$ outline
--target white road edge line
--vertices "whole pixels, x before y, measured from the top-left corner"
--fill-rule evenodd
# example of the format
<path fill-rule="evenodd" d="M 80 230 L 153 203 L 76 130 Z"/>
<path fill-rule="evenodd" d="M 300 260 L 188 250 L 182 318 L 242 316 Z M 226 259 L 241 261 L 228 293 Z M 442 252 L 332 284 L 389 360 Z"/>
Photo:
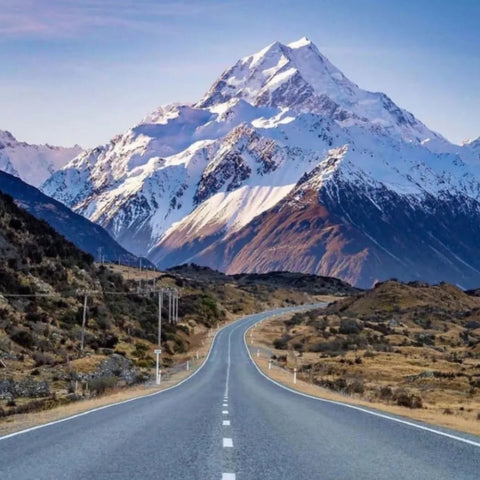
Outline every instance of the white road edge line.
<path fill-rule="evenodd" d="M 223 438 L 223 446 L 224 448 L 228 448 L 233 447 L 233 442 L 231 438 Z"/>
<path fill-rule="evenodd" d="M 196 374 L 202 370 L 207 363 L 210 357 L 216 342 L 218 336 L 224 329 L 229 327 L 238 322 L 250 317 L 250 315 L 239 319 L 223 327 L 215 333 L 215 335 L 209 349 L 207 356 L 201 366 L 189 376 L 177 384 L 162 390 L 150 394 L 138 396 L 133 398 L 99 407 L 54 421 L 32 427 L 5 435 L 0 437 L 0 441 L 43 428 L 75 419 L 98 411 L 146 398 L 158 395 L 173 389 L 177 388 L 193 378 Z"/>
<path fill-rule="evenodd" d="M 380 413 L 369 410 L 368 409 L 345 403 L 338 401 L 330 400 L 317 397 L 292 389 L 274 380 L 266 375 L 258 366 L 253 359 L 248 347 L 246 339 L 248 329 L 266 319 L 262 319 L 250 326 L 245 332 L 243 336 L 244 344 L 248 355 L 251 361 L 259 373 L 268 380 L 279 387 L 292 393 L 318 401 L 337 405 L 352 409 L 378 417 L 402 424 L 452 439 L 480 448 L 480 443 L 428 427 Z"/>
<path fill-rule="evenodd" d="M 235 473 L 223 473 L 222 476 L 222 480 L 236 480 L 236 476 Z"/>

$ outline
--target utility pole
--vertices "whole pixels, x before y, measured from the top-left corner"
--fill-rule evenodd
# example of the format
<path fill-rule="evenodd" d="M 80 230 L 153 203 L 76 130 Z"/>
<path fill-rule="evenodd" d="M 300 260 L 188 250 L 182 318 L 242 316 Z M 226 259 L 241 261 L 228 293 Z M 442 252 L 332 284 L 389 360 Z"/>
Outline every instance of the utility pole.
<path fill-rule="evenodd" d="M 161 335 L 162 327 L 161 323 L 162 319 L 163 295 L 163 289 L 159 289 L 158 294 L 158 347 L 155 351 L 156 357 L 156 383 L 158 386 L 161 382 L 160 360 L 161 350 Z"/>
<path fill-rule="evenodd" d="M 86 320 L 87 300 L 87 295 L 85 292 L 84 299 L 83 312 L 82 325 L 81 338 L 80 349 L 82 353 L 84 349 L 84 342 L 85 332 Z"/>
<path fill-rule="evenodd" d="M 163 297 L 163 291 L 161 288 L 158 293 L 158 343 L 159 349 L 161 346 L 161 323 L 162 317 Z"/>
<path fill-rule="evenodd" d="M 168 290 L 168 323 L 171 324 L 172 322 L 172 294 L 171 290 Z"/>
<path fill-rule="evenodd" d="M 174 323 L 177 324 L 178 324 L 178 289 L 175 289 L 174 294 L 174 304 L 175 306 L 174 311 Z"/>
<path fill-rule="evenodd" d="M 77 290 L 77 294 L 80 295 L 84 296 L 83 308 L 82 325 L 80 344 L 80 351 L 83 352 L 84 348 L 85 336 L 85 332 L 87 317 L 87 306 L 88 298 L 89 294 L 91 296 L 96 294 L 100 292 L 93 290 Z"/>

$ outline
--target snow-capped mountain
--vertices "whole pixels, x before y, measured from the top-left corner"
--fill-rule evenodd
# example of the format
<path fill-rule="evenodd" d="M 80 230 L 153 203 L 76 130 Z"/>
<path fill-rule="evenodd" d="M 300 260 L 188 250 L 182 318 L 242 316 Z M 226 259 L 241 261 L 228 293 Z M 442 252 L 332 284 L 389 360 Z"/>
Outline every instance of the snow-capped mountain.
<path fill-rule="evenodd" d="M 20 178 L 28 184 L 38 187 L 49 177 L 56 171 L 65 165 L 83 150 L 77 145 L 69 148 L 46 145 L 33 145 L 23 142 L 19 142 L 9 131 L 0 131 L 0 170 Z"/>
<path fill-rule="evenodd" d="M 384 95 L 360 89 L 327 60 L 310 41 L 304 38 L 287 46 L 276 42 L 257 53 L 244 58 L 225 71 L 200 101 L 193 105 L 172 104 L 158 109 L 129 131 L 112 139 L 107 145 L 84 152 L 44 182 L 43 191 L 106 228 L 126 249 L 145 256 L 164 267 L 191 261 L 233 272 L 288 269 L 341 277 L 363 286 L 394 274 L 400 278 L 423 278 L 433 281 L 445 279 L 464 285 L 480 284 L 480 263 L 467 245 L 480 223 L 480 161 L 475 141 L 462 147 L 453 145 Z M 462 233 L 455 223 L 461 213 L 471 220 L 471 228 Z M 432 227 L 442 214 L 442 228 L 452 230 L 452 237 L 437 237 L 439 230 Z M 415 230 L 415 239 L 423 238 L 425 249 L 409 244 L 407 235 Z M 428 270 L 421 268 L 429 254 L 432 267 Z M 408 251 L 410 260 L 400 258 Z M 293 224 L 298 211 L 304 211 Z"/>

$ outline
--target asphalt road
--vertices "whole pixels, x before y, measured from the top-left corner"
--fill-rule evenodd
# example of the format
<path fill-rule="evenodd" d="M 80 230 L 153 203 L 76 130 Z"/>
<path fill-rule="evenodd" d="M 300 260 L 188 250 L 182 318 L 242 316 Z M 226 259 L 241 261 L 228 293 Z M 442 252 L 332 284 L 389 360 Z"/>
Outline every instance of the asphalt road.
<path fill-rule="evenodd" d="M 314 399 L 291 392 L 276 385 L 262 375 L 252 363 L 244 343 L 244 333 L 249 326 L 270 314 L 260 314 L 243 319 L 219 331 L 206 364 L 192 377 L 179 386 L 159 394 L 114 406 L 13 436 L 0 438 L 0 480 L 104 479 L 245 480 L 347 480 L 377 479 L 441 480 L 445 479 L 476 480 L 480 479 L 480 438 L 439 428 L 431 431 L 423 424 L 363 411 L 343 405 Z"/>

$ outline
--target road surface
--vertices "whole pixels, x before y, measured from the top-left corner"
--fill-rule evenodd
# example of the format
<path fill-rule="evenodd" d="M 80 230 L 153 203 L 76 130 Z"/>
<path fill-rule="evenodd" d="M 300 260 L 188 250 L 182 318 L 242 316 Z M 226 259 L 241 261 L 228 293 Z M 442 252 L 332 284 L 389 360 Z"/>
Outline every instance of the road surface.
<path fill-rule="evenodd" d="M 196 374 L 176 388 L 13 436 L 0 438 L 0 480 L 106 479 L 241 480 L 395 480 L 399 479 L 420 480 L 478 480 L 480 476 L 480 438 L 435 427 L 433 432 L 418 422 L 403 422 L 398 417 L 380 416 L 339 404 L 324 402 L 291 392 L 276 385 L 261 374 L 251 361 L 244 342 L 244 333 L 249 326 L 271 314 L 266 313 L 248 317 L 228 326 L 218 333 L 207 361 Z"/>

